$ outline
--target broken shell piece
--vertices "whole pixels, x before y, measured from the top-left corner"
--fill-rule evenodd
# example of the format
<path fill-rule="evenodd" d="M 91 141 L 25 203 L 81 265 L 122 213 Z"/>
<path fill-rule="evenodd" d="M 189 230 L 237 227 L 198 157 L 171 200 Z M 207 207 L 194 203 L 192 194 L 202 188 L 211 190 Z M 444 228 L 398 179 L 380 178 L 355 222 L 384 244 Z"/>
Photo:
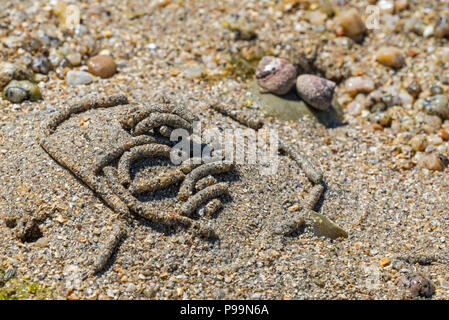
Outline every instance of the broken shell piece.
<path fill-rule="evenodd" d="M 346 238 L 348 237 L 348 233 L 337 224 L 325 216 L 310 210 L 309 212 L 312 217 L 313 221 L 313 230 L 316 236 L 329 238 L 332 239 L 336 239 L 341 237 Z"/>

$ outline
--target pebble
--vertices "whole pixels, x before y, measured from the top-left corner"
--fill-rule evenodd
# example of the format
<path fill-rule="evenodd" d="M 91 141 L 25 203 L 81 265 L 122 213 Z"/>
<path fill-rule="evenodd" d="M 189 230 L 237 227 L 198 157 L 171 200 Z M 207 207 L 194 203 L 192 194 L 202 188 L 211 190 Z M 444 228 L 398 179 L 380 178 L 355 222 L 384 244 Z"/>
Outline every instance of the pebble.
<path fill-rule="evenodd" d="M 439 146 L 439 145 L 443 144 L 443 140 L 440 136 L 433 134 L 434 135 L 429 135 L 427 138 L 428 143 L 435 146 Z"/>
<path fill-rule="evenodd" d="M 59 62 L 58 66 L 62 68 L 72 68 L 73 66 L 71 62 L 66 58 L 68 57 L 63 57 Z"/>
<path fill-rule="evenodd" d="M 377 5 L 381 12 L 381 13 L 385 14 L 393 14 L 394 12 L 394 1 L 390 0 L 381 0 L 377 2 Z"/>
<path fill-rule="evenodd" d="M 318 25 L 323 24 L 326 22 L 327 16 L 325 13 L 318 11 L 309 11 L 307 15 L 307 18 L 312 25 Z"/>
<path fill-rule="evenodd" d="M 353 116 L 358 116 L 363 112 L 361 111 L 365 110 L 364 106 L 360 101 L 354 100 L 348 104 L 346 108 L 347 113 Z"/>
<path fill-rule="evenodd" d="M 136 285 L 132 283 L 129 283 L 126 289 L 127 292 L 132 293 L 136 291 Z"/>
<path fill-rule="evenodd" d="M 67 73 L 66 77 L 67 83 L 72 86 L 74 86 L 84 84 L 88 84 L 92 83 L 93 80 L 91 75 L 88 72 L 71 70 Z"/>
<path fill-rule="evenodd" d="M 65 58 L 73 65 L 71 66 L 79 66 L 81 63 L 82 58 L 80 53 L 76 52 L 72 52 L 68 54 L 67 54 Z"/>
<path fill-rule="evenodd" d="M 369 117 L 369 121 L 373 123 L 376 123 L 382 126 L 382 127 L 386 127 L 390 126 L 392 122 L 392 118 L 390 113 L 388 112 L 374 112 L 376 113 L 372 113 Z"/>
<path fill-rule="evenodd" d="M 405 59 L 400 49 L 393 47 L 385 47 L 381 49 L 377 52 L 376 59 L 379 63 L 392 68 L 401 68 L 405 63 Z"/>
<path fill-rule="evenodd" d="M 50 53 L 48 58 L 53 68 L 54 68 L 58 67 L 63 57 L 54 49 L 52 49 L 51 48 Z"/>
<path fill-rule="evenodd" d="M 426 168 L 433 171 L 444 171 L 445 167 L 445 164 L 442 158 L 439 154 L 435 153 L 430 153 L 432 154 L 427 154 L 420 157 L 419 156 L 418 162 L 418 166 L 423 167 L 421 168 Z"/>
<path fill-rule="evenodd" d="M 428 279 L 421 275 L 417 274 L 406 274 L 401 280 L 402 286 L 407 290 L 415 297 L 423 297 L 428 298 L 432 297 L 435 292 L 435 287 L 433 283 Z"/>
<path fill-rule="evenodd" d="M 449 139 L 449 134 L 446 130 L 442 129 L 438 131 L 438 136 L 444 140 L 444 141 L 448 141 Z"/>
<path fill-rule="evenodd" d="M 444 95 L 435 95 L 424 100 L 423 107 L 424 105 L 424 110 L 427 114 L 432 115 L 436 115 L 440 117 L 441 119 L 446 120 L 444 119 L 449 119 L 449 102 L 448 98 Z"/>
<path fill-rule="evenodd" d="M 390 264 L 390 260 L 387 258 L 382 258 L 381 260 L 380 258 L 379 265 L 382 267 L 388 266 Z"/>
<path fill-rule="evenodd" d="M 409 141 L 409 145 L 411 146 L 414 151 L 424 151 L 428 145 L 426 136 L 424 135 L 416 135 Z"/>
<path fill-rule="evenodd" d="M 440 95 L 444 93 L 443 88 L 441 86 L 437 85 L 433 85 L 432 87 L 431 85 L 430 91 L 431 95 Z"/>
<path fill-rule="evenodd" d="M 423 37 L 428 38 L 435 34 L 434 33 L 435 30 L 433 25 L 430 25 L 425 27 L 423 33 Z"/>
<path fill-rule="evenodd" d="M 3 277 L 3 281 L 6 282 L 15 277 L 16 273 L 16 271 L 14 269 L 10 268 L 5 272 L 5 275 Z"/>
<path fill-rule="evenodd" d="M 343 30 L 344 35 L 349 37 L 356 41 L 359 41 L 363 39 L 363 35 L 366 31 L 366 27 L 361 17 L 356 9 L 352 9 L 343 12 L 339 15 L 338 20 L 339 24 Z"/>
<path fill-rule="evenodd" d="M 42 237 L 38 239 L 34 244 L 36 246 L 42 248 L 46 247 L 49 241 L 50 240 L 46 237 Z"/>
<path fill-rule="evenodd" d="M 52 69 L 52 65 L 49 59 L 49 58 L 44 55 L 42 55 L 33 59 L 32 64 L 32 70 L 37 73 L 46 74 Z"/>
<path fill-rule="evenodd" d="M 6 62 L 0 62 L 0 90 L 2 89 L 9 83 L 13 80 L 25 80 L 34 81 L 33 73 L 28 70 L 20 65 Z"/>
<path fill-rule="evenodd" d="M 414 98 L 417 98 L 421 92 L 422 90 L 420 85 L 417 81 L 413 81 L 409 83 L 406 88 L 407 92 Z"/>
<path fill-rule="evenodd" d="M 150 43 L 145 47 L 150 50 L 154 50 L 157 49 L 157 44 L 155 43 Z"/>
<path fill-rule="evenodd" d="M 188 79 L 193 79 L 202 77 L 206 71 L 203 65 L 196 63 L 188 63 L 183 71 L 183 76 Z M 174 76 L 178 74 L 178 70 L 174 70 L 173 69 L 172 74 Z"/>
<path fill-rule="evenodd" d="M 284 59 L 271 56 L 264 56 L 260 61 L 256 69 L 256 78 L 260 86 L 267 91 L 271 93 L 279 95 L 283 95 L 289 92 L 295 83 L 296 77 L 296 69 L 293 64 Z"/>
<path fill-rule="evenodd" d="M 449 26 L 448 17 L 445 15 L 441 15 L 439 18 L 435 28 L 435 32 L 434 33 L 435 37 L 439 38 L 443 38 L 449 35 Z"/>
<path fill-rule="evenodd" d="M 397 95 L 393 95 L 389 94 L 390 95 L 386 95 L 382 96 L 381 101 L 389 108 L 396 106 L 400 106 L 402 103 L 401 99 Z"/>
<path fill-rule="evenodd" d="M 88 69 L 90 73 L 96 76 L 98 76 L 102 78 L 107 78 L 111 77 L 116 73 L 117 69 L 117 68 L 116 64 L 111 56 L 105 55 L 98 55 L 89 59 L 87 62 Z"/>
<path fill-rule="evenodd" d="M 319 110 L 327 110 L 331 106 L 334 92 L 336 84 L 332 81 L 322 78 L 318 77 L 314 75 L 305 74 L 298 77 L 296 83 L 297 92 L 302 99 L 311 106 Z"/>
<path fill-rule="evenodd" d="M 375 84 L 373 80 L 369 77 L 365 76 L 358 76 L 356 77 L 352 77 L 346 80 L 345 84 L 345 88 L 348 93 L 352 94 L 356 94 L 361 92 L 364 93 L 368 93 L 372 92 L 375 88 Z"/>
<path fill-rule="evenodd" d="M 39 38 L 43 45 L 47 47 L 54 48 L 58 47 L 61 41 L 60 40 L 60 39 L 54 36 L 49 35 L 45 33 L 40 33 L 39 36 Z"/>
<path fill-rule="evenodd" d="M 31 82 L 27 80 L 17 81 L 18 80 L 13 80 L 4 88 L 3 93 L 3 97 L 7 100 L 14 103 L 20 103 L 26 100 L 34 101 L 38 100 L 42 98 L 41 93 L 39 88 L 36 84 Z"/>

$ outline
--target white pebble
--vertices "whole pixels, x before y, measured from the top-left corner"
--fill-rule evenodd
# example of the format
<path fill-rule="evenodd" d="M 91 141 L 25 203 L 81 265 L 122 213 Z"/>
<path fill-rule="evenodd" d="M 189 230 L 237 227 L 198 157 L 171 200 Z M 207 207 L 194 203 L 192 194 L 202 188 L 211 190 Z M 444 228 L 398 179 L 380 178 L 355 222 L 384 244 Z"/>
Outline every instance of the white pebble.
<path fill-rule="evenodd" d="M 69 85 L 74 86 L 84 84 L 88 84 L 92 83 L 93 79 L 91 75 L 89 73 L 82 71 L 78 71 L 70 70 L 67 74 L 66 80 Z"/>

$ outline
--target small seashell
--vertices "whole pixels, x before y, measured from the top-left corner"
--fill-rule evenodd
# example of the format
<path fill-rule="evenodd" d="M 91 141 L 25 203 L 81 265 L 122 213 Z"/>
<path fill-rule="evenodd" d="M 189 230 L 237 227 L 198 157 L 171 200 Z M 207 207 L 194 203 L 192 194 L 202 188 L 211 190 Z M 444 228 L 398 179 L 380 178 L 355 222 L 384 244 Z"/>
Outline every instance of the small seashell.
<path fill-rule="evenodd" d="M 256 71 L 256 78 L 260 86 L 267 91 L 279 95 L 283 95 L 289 92 L 295 83 L 296 73 L 296 68 L 290 63 L 284 59 L 271 56 L 266 56 L 261 59 L 258 65 Z"/>

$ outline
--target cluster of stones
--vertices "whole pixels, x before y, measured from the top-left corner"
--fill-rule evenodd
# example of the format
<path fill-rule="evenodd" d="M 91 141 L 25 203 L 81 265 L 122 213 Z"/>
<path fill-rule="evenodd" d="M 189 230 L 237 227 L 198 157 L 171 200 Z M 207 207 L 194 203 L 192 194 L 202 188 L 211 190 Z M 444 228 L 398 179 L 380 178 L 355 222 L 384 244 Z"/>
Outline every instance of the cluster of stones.
<path fill-rule="evenodd" d="M 21 58 L 13 63 L 9 62 L 0 62 L 0 90 L 2 90 L 3 98 L 13 103 L 20 103 L 24 101 L 35 101 L 42 98 L 41 92 L 37 83 L 47 79 L 52 71 L 59 79 L 65 79 L 68 85 L 90 84 L 93 80 L 92 75 L 103 78 L 108 78 L 113 76 L 117 71 L 117 65 L 108 50 L 104 50 L 94 56 L 94 51 L 82 54 L 61 44 L 59 39 L 42 33 L 39 38 L 30 37 L 23 43 L 22 48 L 25 53 Z M 79 70 L 73 69 L 79 67 Z"/>
<path fill-rule="evenodd" d="M 256 78 L 263 91 L 279 95 L 287 94 L 296 85 L 296 89 L 299 97 L 312 107 L 319 110 L 327 110 L 331 105 L 334 91 L 336 86 L 335 82 L 310 74 L 304 74 L 297 76 L 297 71 L 294 65 L 285 59 L 271 56 L 264 56 L 258 64 L 256 71 Z"/>

